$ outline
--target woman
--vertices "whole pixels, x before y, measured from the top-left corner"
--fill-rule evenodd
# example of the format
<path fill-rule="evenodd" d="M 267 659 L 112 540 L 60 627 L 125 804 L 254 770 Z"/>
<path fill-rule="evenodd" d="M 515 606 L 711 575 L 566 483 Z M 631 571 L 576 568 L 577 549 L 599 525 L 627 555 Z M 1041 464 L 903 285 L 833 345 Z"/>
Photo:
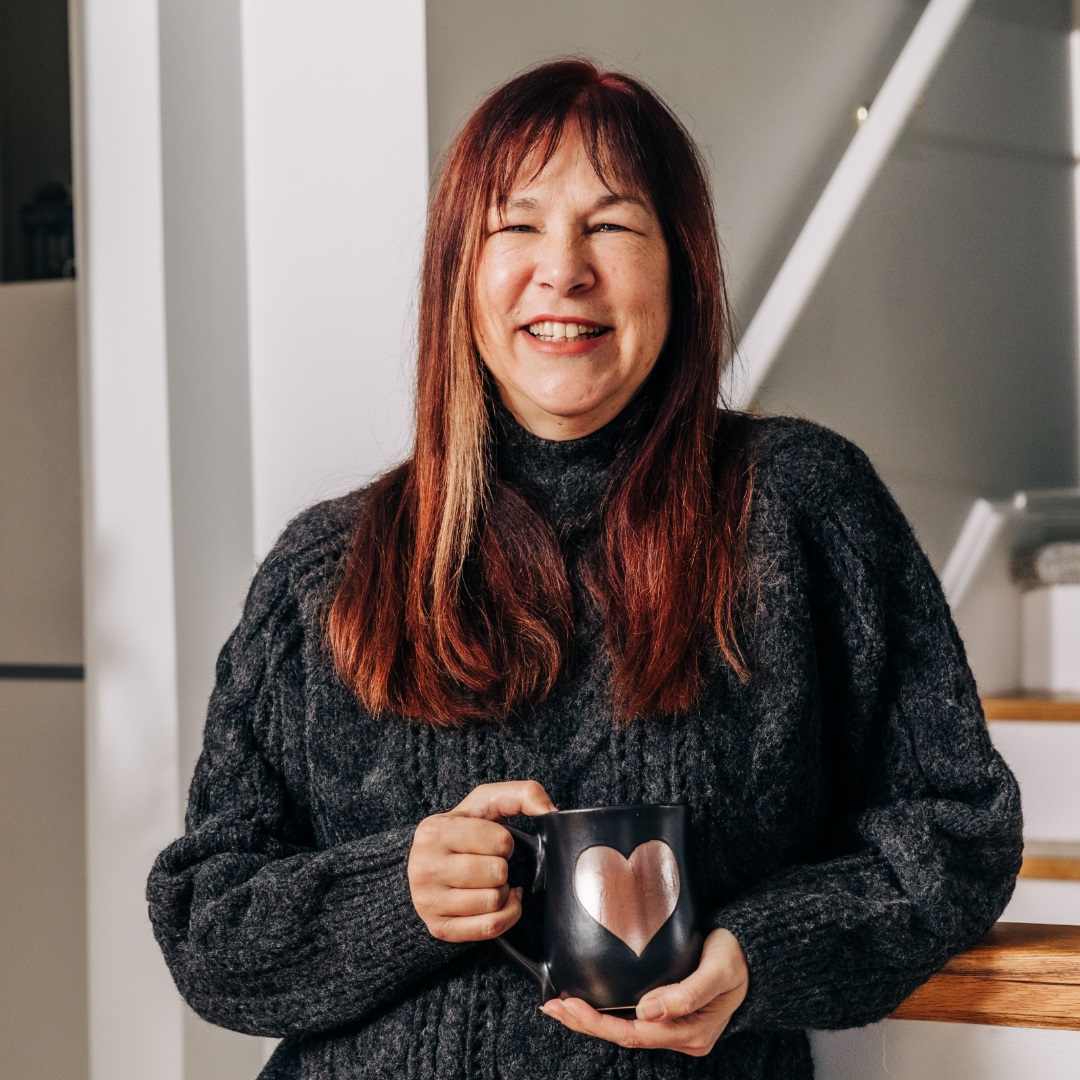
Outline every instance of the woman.
<path fill-rule="evenodd" d="M 730 326 L 706 175 L 691 140 L 669 111 L 640 83 L 575 60 L 547 64 L 506 83 L 481 104 L 451 149 L 433 200 L 424 255 L 414 456 L 368 487 L 296 517 L 257 572 L 239 626 L 222 650 L 184 836 L 159 856 L 147 889 L 155 932 L 182 994 L 208 1020 L 249 1033 L 285 1037 L 264 1077 L 812 1077 L 806 1029 L 856 1026 L 882 1018 L 947 959 L 988 930 L 1009 899 L 1022 850 L 1018 788 L 988 739 L 974 682 L 935 575 L 901 513 L 862 452 L 836 434 L 803 420 L 744 416 L 716 405 Z M 630 1021 L 571 999 L 537 1011 L 537 989 L 492 940 L 520 922 L 523 902 L 505 819 L 554 809 L 640 802 L 687 803 L 708 931 L 699 968 L 682 983 L 647 993 Z"/>

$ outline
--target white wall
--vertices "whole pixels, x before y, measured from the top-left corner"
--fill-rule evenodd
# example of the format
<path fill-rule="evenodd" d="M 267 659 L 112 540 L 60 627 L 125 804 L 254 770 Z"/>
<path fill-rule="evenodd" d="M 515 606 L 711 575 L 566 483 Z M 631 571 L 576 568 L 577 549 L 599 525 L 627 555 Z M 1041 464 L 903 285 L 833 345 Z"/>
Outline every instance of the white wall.
<path fill-rule="evenodd" d="M 811 1038 L 819 1080 L 1029 1080 L 1075 1080 L 1080 1052 L 1080 1032 L 935 1023 L 922 1021 L 886 1021 L 863 1028 L 841 1032 L 814 1032 Z"/>
<path fill-rule="evenodd" d="M 255 550 L 261 555 L 298 507 L 356 486 L 404 454 L 409 444 L 416 278 L 426 205 L 426 93 L 423 2 L 411 0 L 373 7 L 348 0 L 244 0 L 244 119 Z"/>

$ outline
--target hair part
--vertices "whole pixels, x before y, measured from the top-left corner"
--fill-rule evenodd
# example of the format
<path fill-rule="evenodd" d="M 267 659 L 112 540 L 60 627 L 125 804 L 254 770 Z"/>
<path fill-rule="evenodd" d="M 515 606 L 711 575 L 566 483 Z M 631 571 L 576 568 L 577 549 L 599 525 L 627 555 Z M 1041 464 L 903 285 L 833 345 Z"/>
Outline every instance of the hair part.
<path fill-rule="evenodd" d="M 491 209 L 499 210 L 517 184 L 540 174 L 571 127 L 576 127 L 598 176 L 614 193 L 645 197 L 658 217 L 669 252 L 672 321 L 665 346 L 643 387 L 642 432 L 632 455 L 617 470 L 601 512 L 598 544 L 588 583 L 607 616 L 608 640 L 614 663 L 612 698 L 616 721 L 689 709 L 702 694 L 702 658 L 713 636 L 723 658 L 742 682 L 751 677 L 738 638 L 739 595 L 745 583 L 745 528 L 753 476 L 746 449 L 747 417 L 720 408 L 720 378 L 731 344 L 731 321 L 706 170 L 694 142 L 673 113 L 642 82 L 577 59 L 541 64 L 497 88 L 472 114 L 450 148 L 431 202 L 421 272 L 414 454 L 367 489 L 342 576 L 326 619 L 327 642 L 339 675 L 371 713 L 400 714 L 443 727 L 481 719 L 505 721 L 517 706 L 544 698 L 566 667 L 574 632 L 573 604 L 563 555 L 554 529 L 528 498 L 494 472 L 488 378 L 473 337 L 473 288 Z"/>

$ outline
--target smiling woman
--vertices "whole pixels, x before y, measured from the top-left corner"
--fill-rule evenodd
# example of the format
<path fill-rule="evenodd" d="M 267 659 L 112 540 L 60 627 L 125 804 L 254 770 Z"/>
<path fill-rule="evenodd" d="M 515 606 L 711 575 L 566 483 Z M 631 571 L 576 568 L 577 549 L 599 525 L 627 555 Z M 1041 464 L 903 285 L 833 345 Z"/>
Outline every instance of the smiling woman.
<path fill-rule="evenodd" d="M 415 1080 L 808 1079 L 814 1072 L 806 1029 L 855 1026 L 879 1019 L 993 923 L 1008 899 L 1021 859 L 1017 784 L 989 741 L 974 683 L 937 579 L 903 516 L 864 454 L 837 434 L 803 420 L 738 414 L 718 400 L 731 330 L 708 181 L 693 141 L 658 97 L 636 80 L 572 59 L 543 65 L 494 90 L 452 145 L 431 203 L 422 276 L 414 449 L 409 459 L 366 487 L 297 516 L 256 574 L 240 624 L 222 650 L 184 835 L 159 856 L 147 886 L 155 932 L 181 992 L 204 1018 L 244 1031 L 284 1037 L 265 1078 L 411 1077 Z M 537 900 L 524 894 L 507 819 L 597 806 L 639 812 L 643 804 L 673 805 L 686 823 L 686 881 L 695 880 L 694 951 L 664 986 L 636 966 L 630 1018 L 599 1011 L 581 986 L 546 986 L 542 1013 L 532 984 L 491 939 L 536 930 Z M 586 888 L 580 908 L 564 905 L 601 942 L 610 966 L 654 963 L 663 933 L 616 935 Z M 631 906 L 643 848 L 658 838 L 642 835 L 597 861 L 620 875 L 620 900 Z M 659 902 L 673 924 L 687 907 Z"/>

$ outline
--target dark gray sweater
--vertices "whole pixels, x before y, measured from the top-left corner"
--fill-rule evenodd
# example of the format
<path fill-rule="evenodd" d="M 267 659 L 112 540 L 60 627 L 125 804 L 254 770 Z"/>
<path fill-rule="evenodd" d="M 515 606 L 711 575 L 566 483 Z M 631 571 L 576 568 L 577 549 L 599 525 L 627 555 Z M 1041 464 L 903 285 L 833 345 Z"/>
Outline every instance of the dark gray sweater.
<path fill-rule="evenodd" d="M 711 664 L 705 697 L 691 712 L 615 728 L 610 720 L 609 663 L 598 615 L 582 599 L 574 665 L 547 700 L 516 715 L 505 733 L 486 723 L 458 731 L 369 716 L 343 688 L 325 657 L 317 628 L 363 493 L 316 505 L 292 521 L 255 575 L 240 623 L 220 654 L 201 756 L 191 789 L 185 835 L 160 854 L 149 879 L 148 896 L 155 933 L 183 997 L 206 1019 L 242 1032 L 285 1037 L 263 1077 L 530 1080 L 808 1078 L 814 1073 L 805 1029 L 858 1026 L 883 1018 L 924 979 L 989 928 L 1009 900 L 1022 855 L 1018 786 L 989 740 L 975 686 L 939 584 L 905 519 L 863 453 L 837 434 L 801 419 L 761 418 L 750 422 L 757 468 L 748 553 L 760 581 L 759 602 L 746 634 L 754 681 L 742 686 L 721 662 Z M 713 1051 L 702 1059 L 668 1051 L 636 1051 L 574 1032 L 538 1011 L 538 987 L 492 943 L 447 943 L 432 937 L 411 904 L 406 867 L 414 829 L 423 817 L 450 809 L 479 783 L 525 778 L 540 780 L 559 809 L 636 802 L 686 803 L 691 809 L 693 862 L 707 902 L 708 928 L 728 927 L 744 948 L 750 973 L 748 995 Z M 521 428 L 498 409 L 499 468 L 533 490 L 551 516 L 571 526 L 594 510 L 610 475 L 620 420 L 576 441 L 548 443 Z M 529 906 L 515 933 L 528 940 L 537 910 Z"/>

